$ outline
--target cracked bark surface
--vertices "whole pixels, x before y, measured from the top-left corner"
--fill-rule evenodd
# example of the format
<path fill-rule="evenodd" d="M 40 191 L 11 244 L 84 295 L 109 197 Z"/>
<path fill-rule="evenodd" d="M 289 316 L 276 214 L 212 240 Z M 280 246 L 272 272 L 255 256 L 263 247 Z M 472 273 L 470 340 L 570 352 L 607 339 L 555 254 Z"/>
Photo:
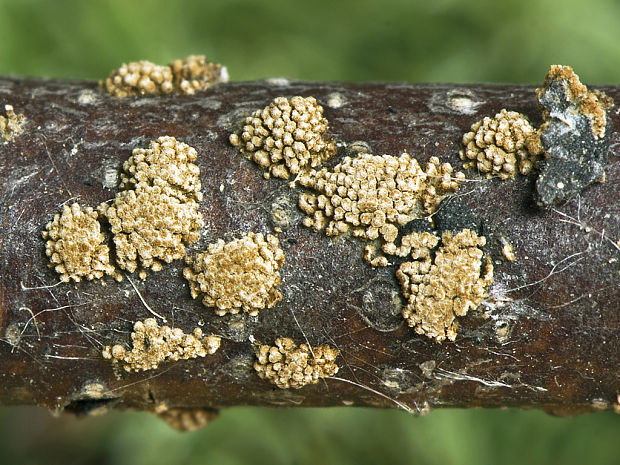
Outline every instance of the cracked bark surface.
<path fill-rule="evenodd" d="M 485 178 L 470 170 L 456 197 L 443 203 L 436 216 L 437 224 L 472 224 L 488 239 L 485 251 L 492 257 L 496 275 L 487 300 L 460 320 L 456 341 L 439 344 L 408 327 L 400 314 L 404 301 L 394 274 L 396 266 L 374 269 L 362 258 L 364 243 L 351 237 L 332 238 L 301 225 L 303 214 L 296 205 L 301 188 L 290 188 L 286 180 L 263 178 L 263 171 L 227 142 L 229 134 L 239 128 L 243 117 L 279 96 L 314 96 L 323 107 L 339 151 L 325 166 L 335 166 L 355 142 L 367 144 L 374 154 L 409 152 L 424 164 L 432 155 L 460 169 L 460 140 L 473 122 L 506 109 L 522 112 L 536 125 L 542 123 L 533 86 L 495 85 L 446 85 L 308 83 L 277 80 L 221 84 L 197 95 L 120 99 L 102 95 L 94 82 L 0 78 L 0 104 L 10 104 L 27 118 L 22 133 L 0 148 L 0 405 L 40 405 L 55 412 L 68 411 L 86 413 L 106 408 L 152 410 L 218 408 L 235 405 L 407 407 L 417 414 L 438 407 L 507 407 L 540 408 L 559 415 L 617 408 L 620 385 L 620 119 L 616 106 L 609 113 L 610 148 L 605 182 L 594 184 L 563 204 L 544 211 L 533 202 L 536 174 L 505 181 Z M 206 221 L 200 241 L 188 248 L 191 255 L 220 238 L 228 241 L 248 232 L 272 233 L 277 226 L 286 261 L 280 270 L 282 301 L 254 317 L 243 314 L 220 317 L 191 297 L 180 260 L 141 281 L 133 274 L 130 279 L 58 284 L 58 276 L 49 266 L 41 231 L 66 201 L 94 206 L 115 197 L 123 161 L 136 149 L 165 134 L 197 148 L 204 198 L 199 207 Z M 102 346 L 129 343 L 133 322 L 151 317 L 141 298 L 155 311 L 187 333 L 195 327 L 222 336 L 221 350 L 205 358 L 165 363 L 155 370 L 117 375 L 112 364 L 101 356 Z M 259 378 L 253 369 L 255 344 L 272 344 L 277 337 L 290 337 L 298 343 L 331 344 L 340 350 L 338 377 L 297 390 L 281 390 Z M 509 263 L 500 251 L 506 242 L 512 245 L 517 259 Z M 619 103 L 620 86 L 599 88 Z"/>

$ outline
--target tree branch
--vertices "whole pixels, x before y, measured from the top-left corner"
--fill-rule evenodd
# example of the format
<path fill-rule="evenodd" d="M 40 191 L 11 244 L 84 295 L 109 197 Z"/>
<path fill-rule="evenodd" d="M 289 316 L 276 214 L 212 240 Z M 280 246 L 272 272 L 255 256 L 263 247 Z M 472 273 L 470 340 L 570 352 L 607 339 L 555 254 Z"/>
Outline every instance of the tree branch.
<path fill-rule="evenodd" d="M 483 178 L 470 169 L 454 198 L 442 202 L 435 216 L 436 224 L 473 224 L 487 240 L 485 250 L 494 264 L 494 280 L 482 305 L 460 318 L 456 341 L 437 342 L 413 331 L 399 314 L 405 302 L 395 275 L 398 264 L 376 269 L 363 259 L 364 242 L 350 236 L 333 238 L 302 225 L 303 214 L 297 205 L 302 188 L 278 178 L 264 179 L 263 170 L 228 142 L 231 133 L 239 130 L 244 117 L 280 96 L 313 96 L 322 105 L 339 152 L 326 165 L 332 167 L 357 147 L 375 154 L 411 154 L 423 165 L 434 155 L 460 169 L 461 139 L 473 123 L 504 108 L 524 113 L 536 127 L 542 122 L 533 87 L 508 85 L 432 85 L 312 83 L 277 80 L 223 84 L 192 96 L 172 95 L 122 99 L 103 95 L 92 82 L 1 78 L 0 100 L 25 116 L 20 134 L 0 145 L 0 377 L 0 404 L 35 404 L 57 411 L 91 412 L 110 407 L 160 411 L 218 408 L 237 405 L 292 406 L 367 406 L 405 408 L 419 414 L 436 407 L 535 407 L 559 414 L 618 408 L 620 385 L 619 239 L 620 117 L 615 109 L 608 113 L 609 152 L 605 182 L 593 184 L 561 205 L 544 210 L 534 202 L 536 173 L 507 180 Z M 93 207 L 116 196 L 122 164 L 135 150 L 162 136 L 172 136 L 196 149 L 204 197 L 199 208 L 205 223 L 200 240 L 187 249 L 190 257 L 221 238 L 228 242 L 250 232 L 273 234 L 276 228 L 285 259 L 280 271 L 282 300 L 253 317 L 245 313 L 219 316 L 191 296 L 180 259 L 140 280 L 136 273 L 118 282 L 111 279 L 63 283 L 48 264 L 42 230 L 65 203 Z M 195 328 L 222 337 L 220 350 L 203 358 L 163 362 L 154 370 L 127 373 L 101 355 L 105 346 L 130 345 L 134 323 L 153 316 L 148 308 L 188 334 Z M 272 344 L 281 336 L 310 346 L 329 345 L 339 350 L 337 375 L 299 389 L 280 389 L 259 377 L 253 368 L 257 344 Z M 601 89 L 620 102 L 620 86 Z M 511 263 L 501 249 L 510 243 L 516 258 Z"/>

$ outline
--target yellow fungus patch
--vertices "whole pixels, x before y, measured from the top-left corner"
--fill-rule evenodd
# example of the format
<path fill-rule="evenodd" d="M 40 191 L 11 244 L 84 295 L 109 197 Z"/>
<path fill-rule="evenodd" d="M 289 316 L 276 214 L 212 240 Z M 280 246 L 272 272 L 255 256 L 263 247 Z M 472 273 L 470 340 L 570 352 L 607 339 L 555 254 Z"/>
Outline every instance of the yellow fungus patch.
<path fill-rule="evenodd" d="M 461 159 L 465 161 L 464 168 L 475 168 L 489 177 L 496 176 L 505 179 L 514 177 L 517 172 L 524 175 L 529 173 L 536 165 L 538 160 L 536 156 L 539 152 L 528 152 L 528 139 L 534 137 L 536 131 L 530 124 L 526 117 L 519 113 L 503 109 L 492 118 L 487 117 L 471 126 L 471 131 L 464 135 L 462 140 L 464 148 L 459 153 Z"/>
<path fill-rule="evenodd" d="M 119 192 L 111 205 L 103 203 L 99 209 L 107 218 L 110 224 L 114 242 L 118 266 L 131 272 L 141 267 L 141 277 L 145 277 L 145 269 L 156 271 L 162 270 L 162 262 L 167 263 L 185 257 L 185 245 L 196 242 L 200 236 L 200 230 L 204 224 L 197 202 L 203 197 L 200 191 L 199 168 L 191 162 L 196 159 L 196 151 L 186 144 L 178 142 L 172 137 L 164 136 L 151 143 L 149 149 L 135 149 L 131 158 L 124 165 L 125 172 L 122 176 L 121 187 L 132 187 L 131 189 Z"/>
<path fill-rule="evenodd" d="M 206 426 L 210 423 L 218 418 L 218 410 L 207 408 L 167 408 L 164 410 L 156 413 L 160 418 L 168 423 L 172 427 L 179 431 L 187 432 L 192 431 L 196 431 Z"/>
<path fill-rule="evenodd" d="M 443 233 L 440 246 L 434 250 L 434 258 L 431 252 L 439 242 L 439 238 L 429 233 L 412 233 L 411 241 L 414 245 L 411 255 L 413 261 L 403 263 L 396 272 L 404 296 L 408 301 L 401 313 L 410 326 L 414 327 L 416 332 L 440 342 L 446 339 L 455 340 L 457 332 L 456 316 L 465 316 L 469 310 L 477 308 L 486 296 L 486 290 L 493 281 L 493 268 L 491 262 L 487 259 L 486 267 L 482 270 L 483 253 L 480 247 L 485 246 L 486 238 L 477 236 L 476 232 L 466 229 L 454 235 L 449 232 Z"/>
<path fill-rule="evenodd" d="M 146 61 L 141 61 L 124 64 L 117 70 L 112 71 L 106 80 L 99 83 L 100 87 L 109 94 L 118 97 L 141 96 L 149 95 L 168 94 L 174 92 L 190 95 L 208 88 L 217 83 L 227 81 L 226 69 L 219 64 L 206 61 L 204 56 L 190 56 L 182 60 L 176 60 L 165 66 L 159 65 Z"/>
<path fill-rule="evenodd" d="M 98 219 L 98 213 L 89 207 L 83 209 L 76 202 L 69 207 L 65 204 L 61 214 L 56 214 L 53 220 L 48 223 L 42 234 L 47 241 L 46 246 L 46 254 L 49 258 L 50 264 L 61 277 L 62 282 L 67 282 L 72 279 L 77 282 L 84 278 L 90 280 L 101 278 L 104 274 L 115 275 L 114 267 L 110 263 L 109 248 L 101 231 Z"/>
<path fill-rule="evenodd" d="M 207 89 L 217 83 L 228 81 L 227 69 L 220 64 L 206 61 L 205 56 L 188 56 L 188 58 L 175 60 L 169 64 L 173 77 L 174 89 L 188 96 Z"/>
<path fill-rule="evenodd" d="M 457 190 L 458 186 L 465 178 L 462 172 L 454 173 L 450 164 L 440 164 L 439 159 L 432 156 L 423 171 L 416 159 L 405 153 L 397 157 L 389 155 L 378 156 L 360 152 L 356 157 L 347 157 L 331 171 L 327 169 L 313 170 L 298 176 L 297 181 L 303 186 L 311 189 L 316 193 L 302 193 L 299 198 L 299 207 L 308 215 L 304 221 L 304 225 L 320 230 L 326 228 L 327 235 L 337 235 L 351 230 L 354 236 L 369 240 L 382 239 L 384 243 L 383 249 L 393 254 L 394 242 L 398 235 L 398 226 L 404 225 L 413 220 L 433 213 L 443 198 Z M 372 250 L 368 249 L 364 256 L 376 266 L 386 265 L 388 261 L 380 259 L 372 262 Z"/>
<path fill-rule="evenodd" d="M 335 361 L 339 354 L 338 350 L 326 345 L 312 347 L 302 344 L 298 347 L 291 338 L 277 338 L 274 346 L 262 345 L 256 351 L 257 360 L 254 364 L 254 368 L 260 377 L 269 381 L 282 389 L 292 388 L 297 389 L 301 388 L 308 384 L 316 384 L 322 378 L 333 376 L 337 373 L 339 368 Z"/>
<path fill-rule="evenodd" d="M 203 337 L 201 328 L 195 328 L 192 334 L 186 334 L 179 328 L 173 329 L 167 326 L 160 327 L 152 317 L 143 321 L 139 321 L 134 324 L 134 330 L 131 335 L 133 347 L 130 351 L 122 345 L 106 346 L 102 352 L 103 357 L 121 365 L 127 372 L 155 369 L 163 362 L 202 357 L 213 354 L 219 349 L 221 341 L 220 337 L 212 336 Z"/>
<path fill-rule="evenodd" d="M 332 140 L 324 136 L 328 129 L 328 122 L 323 116 L 323 109 L 312 96 L 305 98 L 298 96 L 289 99 L 280 96 L 264 109 L 258 110 L 245 119 L 245 124 L 240 134 L 232 134 L 229 139 L 232 145 L 238 147 L 252 160 L 267 170 L 266 174 L 281 178 L 288 178 L 310 168 L 316 167 L 335 154 L 335 147 Z"/>
<path fill-rule="evenodd" d="M 4 142 L 12 141 L 23 129 L 23 125 L 25 122 L 25 118 L 23 114 L 16 114 L 12 105 L 5 105 L 5 116 L 0 115 L 0 140 Z"/>
<path fill-rule="evenodd" d="M 277 238 L 271 235 L 264 236 L 250 232 L 244 237 L 227 242 L 221 240 L 209 245 L 207 250 L 188 262 L 191 266 L 184 269 L 184 276 L 189 281 L 192 298 L 201 297 L 205 306 L 214 307 L 217 315 L 235 314 L 242 310 L 251 315 L 257 315 L 260 309 L 273 307 L 282 297 L 276 286 L 280 284 L 279 269 L 284 261 L 284 255 Z"/>

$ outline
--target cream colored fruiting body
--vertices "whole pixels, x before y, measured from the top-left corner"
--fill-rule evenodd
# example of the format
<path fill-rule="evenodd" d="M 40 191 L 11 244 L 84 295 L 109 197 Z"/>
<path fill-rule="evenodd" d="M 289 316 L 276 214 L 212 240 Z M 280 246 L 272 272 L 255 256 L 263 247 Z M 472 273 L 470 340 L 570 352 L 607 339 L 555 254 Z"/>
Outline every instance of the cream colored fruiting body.
<path fill-rule="evenodd" d="M 173 78 L 173 84 L 176 91 L 187 95 L 191 95 L 205 90 L 215 84 L 228 81 L 226 68 L 220 64 L 206 61 L 205 56 L 200 55 L 196 56 L 191 55 L 183 59 L 175 60 L 169 64 Z"/>
<path fill-rule="evenodd" d="M 174 92 L 190 95 L 205 90 L 215 84 L 227 81 L 227 75 L 224 67 L 219 64 L 206 61 L 204 56 L 189 56 L 182 60 L 176 60 L 165 66 L 157 65 L 147 61 L 141 61 L 124 64 L 117 70 L 113 71 L 106 80 L 100 82 L 100 87 L 109 94 L 118 97 L 140 96 L 166 94 Z"/>
<path fill-rule="evenodd" d="M 216 336 L 203 337 L 201 328 L 195 328 L 192 334 L 185 334 L 181 329 L 164 326 L 160 327 L 154 318 L 149 318 L 143 321 L 139 321 L 134 324 L 134 330 L 131 335 L 133 348 L 129 350 L 122 345 L 106 346 L 102 352 L 103 357 L 121 365 L 127 372 L 155 369 L 163 362 L 202 357 L 213 354 L 220 348 L 221 339 Z"/>
<path fill-rule="evenodd" d="M 97 278 L 101 278 L 104 274 L 115 275 L 115 269 L 110 263 L 109 248 L 101 231 L 98 219 L 98 213 L 89 207 L 83 209 L 75 202 L 70 207 L 65 204 L 61 214 L 56 214 L 53 220 L 48 223 L 42 234 L 47 241 L 46 246 L 46 254 L 49 258 L 50 264 L 61 277 L 62 282 L 67 282 L 72 279 L 77 282 L 84 278 L 90 280 Z"/>
<path fill-rule="evenodd" d="M 294 388 L 298 389 L 310 384 L 316 384 L 320 379 L 333 376 L 338 372 L 338 366 L 335 361 L 340 351 L 327 345 L 316 346 L 311 348 L 304 344 L 297 346 L 291 338 L 277 338 L 274 346 L 262 345 L 256 351 L 257 360 L 254 364 L 254 368 L 260 377 L 269 381 L 282 389 Z"/>
<path fill-rule="evenodd" d="M 317 104 L 316 98 L 295 96 L 290 99 L 279 97 L 262 110 L 258 110 L 245 119 L 245 124 L 240 134 L 232 134 L 229 139 L 232 145 L 238 147 L 252 160 L 267 170 L 266 174 L 281 178 L 287 178 L 319 165 L 336 153 L 333 141 L 325 136 L 328 129 L 328 122 L 323 116 L 323 107 Z"/>
<path fill-rule="evenodd" d="M 131 272 L 141 268 L 141 277 L 145 277 L 145 269 L 160 271 L 163 264 L 185 257 L 185 245 L 196 242 L 200 236 L 200 230 L 204 224 L 199 208 L 198 202 L 202 197 L 198 166 L 192 163 L 197 157 L 195 149 L 167 135 L 151 142 L 149 149 L 135 149 L 132 156 L 124 165 L 121 186 L 130 189 L 119 192 L 111 205 L 101 203 L 100 210 L 108 218 L 115 245 L 116 259 L 119 267 Z"/>
<path fill-rule="evenodd" d="M 16 114 L 12 105 L 5 105 L 5 116 L 0 115 L 0 140 L 4 142 L 9 142 L 22 132 L 25 121 L 25 118 L 23 114 Z"/>
<path fill-rule="evenodd" d="M 465 161 L 464 168 L 474 168 L 490 177 L 497 176 L 503 179 L 513 178 L 516 173 L 527 174 L 538 164 L 538 151 L 529 152 L 528 148 L 533 143 L 528 140 L 535 137 L 536 130 L 531 125 L 525 116 L 519 113 L 503 109 L 492 118 L 487 117 L 471 126 L 471 131 L 464 134 L 462 142 L 464 147 L 459 154 L 461 159 Z"/>
<path fill-rule="evenodd" d="M 123 165 L 124 171 L 121 175 L 121 188 L 134 188 L 140 184 L 155 185 L 156 181 L 163 181 L 175 190 L 174 196 L 183 201 L 190 199 L 198 201 L 202 200 L 203 194 L 201 193 L 200 170 L 198 166 L 193 163 L 197 157 L 197 152 L 194 148 L 171 137 L 165 136 L 152 141 L 148 149 L 137 148 L 133 150 L 132 155 Z"/>
<path fill-rule="evenodd" d="M 139 61 L 126 64 L 122 64 L 118 70 L 114 70 L 104 82 L 100 82 L 100 86 L 109 94 L 118 97 L 141 96 L 159 94 L 169 94 L 174 90 L 172 73 L 170 67 L 166 66 L 157 65 L 148 61 Z"/>
<path fill-rule="evenodd" d="M 483 271 L 483 252 L 481 248 L 487 242 L 484 237 L 478 237 L 475 232 L 466 229 L 454 235 L 448 231 L 442 234 L 440 246 L 434 250 L 434 258 L 430 254 L 439 242 L 439 237 L 428 233 L 411 233 L 411 241 L 414 245 L 410 256 L 415 260 L 401 264 L 396 274 L 407 302 L 402 311 L 402 315 L 418 334 L 422 334 L 439 342 L 448 339 L 453 341 L 456 337 L 457 329 L 456 317 L 466 315 L 469 310 L 477 308 L 486 296 L 486 289 L 491 285 L 493 278 L 493 266 L 488 258 Z"/>
<path fill-rule="evenodd" d="M 205 427 L 218 418 L 218 410 L 206 408 L 166 408 L 164 411 L 155 412 L 160 418 L 168 423 L 172 427 L 179 431 L 187 432 L 196 431 Z"/>
<path fill-rule="evenodd" d="M 282 297 L 276 286 L 280 284 L 279 269 L 284 261 L 284 255 L 277 238 L 272 235 L 255 234 L 251 232 L 241 238 L 226 242 L 220 239 L 216 243 L 210 244 L 205 252 L 199 254 L 192 260 L 188 260 L 189 267 L 185 268 L 184 275 L 189 282 L 192 298 L 201 297 L 205 306 L 214 307 L 217 315 L 235 314 L 242 310 L 251 315 L 257 315 L 260 309 L 273 307 Z"/>
<path fill-rule="evenodd" d="M 461 172 L 454 173 L 449 163 L 440 164 L 438 157 L 432 157 L 423 170 L 415 159 L 405 152 L 398 157 L 388 155 L 378 156 L 360 152 L 356 157 L 347 157 L 331 171 L 325 168 L 304 173 L 298 176 L 297 181 L 303 186 L 311 189 L 316 193 L 302 193 L 299 198 L 299 207 L 308 215 L 304 221 L 304 225 L 320 230 L 326 228 L 327 235 L 337 235 L 351 230 L 354 236 L 369 240 L 381 238 L 384 243 L 383 249 L 386 253 L 395 254 L 397 248 L 394 243 L 398 235 L 398 227 L 434 212 L 442 199 L 458 189 L 458 184 L 466 179 Z M 385 265 L 388 261 L 380 258 L 374 262 L 375 266 Z M 372 253 L 367 250 L 365 255 L 370 262 Z"/>

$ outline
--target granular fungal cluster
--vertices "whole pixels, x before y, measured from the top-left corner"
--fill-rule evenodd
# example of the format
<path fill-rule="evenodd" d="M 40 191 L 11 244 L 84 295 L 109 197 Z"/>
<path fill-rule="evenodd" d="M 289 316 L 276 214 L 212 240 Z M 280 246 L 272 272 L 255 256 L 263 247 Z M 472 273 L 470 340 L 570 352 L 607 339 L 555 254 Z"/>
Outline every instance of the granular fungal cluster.
<path fill-rule="evenodd" d="M 175 92 L 190 95 L 203 91 L 217 83 L 224 82 L 228 79 L 226 69 L 219 64 L 206 61 L 204 56 L 189 56 L 182 60 L 176 60 L 165 66 L 155 64 L 148 61 L 141 61 L 124 64 L 117 70 L 113 71 L 106 80 L 100 82 L 100 87 L 109 94 L 118 97 L 141 96 L 149 95 L 168 94 Z"/>
<path fill-rule="evenodd" d="M 122 186 L 132 188 L 118 192 L 111 205 L 101 204 L 100 209 L 110 224 L 116 251 L 116 259 L 119 267 L 132 272 L 140 267 L 140 276 L 144 279 L 146 269 L 157 271 L 161 270 L 163 262 L 167 263 L 185 257 L 185 245 L 196 242 L 200 236 L 200 230 L 204 224 L 202 216 L 199 210 L 198 201 L 203 197 L 200 191 L 199 168 L 191 162 L 196 159 L 196 150 L 168 135 L 151 142 L 149 149 L 135 149 L 131 158 L 124 165 L 125 173 L 122 177 Z"/>
<path fill-rule="evenodd" d="M 192 199 L 198 201 L 202 200 L 200 173 L 198 166 L 193 163 L 197 157 L 197 151 L 188 145 L 177 141 L 174 137 L 165 136 L 151 142 L 148 149 L 137 148 L 133 150 L 132 155 L 123 165 L 120 188 L 134 189 L 141 184 L 152 185 L 163 182 L 175 190 L 175 197 L 185 200 Z"/>
<path fill-rule="evenodd" d="M 464 148 L 459 153 L 461 159 L 465 161 L 464 168 L 475 168 L 489 177 L 496 176 L 505 179 L 514 177 L 517 172 L 523 175 L 528 174 L 537 164 L 537 153 L 531 153 L 528 149 L 528 140 L 535 136 L 536 129 L 531 125 L 525 116 L 519 113 L 503 109 L 492 118 L 487 117 L 471 126 L 471 131 L 464 135 L 462 140 Z"/>
<path fill-rule="evenodd" d="M 205 306 L 214 307 L 216 314 L 223 315 L 230 313 L 235 314 L 242 310 L 253 316 L 257 315 L 260 309 L 273 307 L 282 297 L 277 287 L 280 283 L 279 269 L 284 261 L 284 255 L 277 238 L 272 235 L 265 236 L 250 232 L 241 238 L 226 242 L 220 239 L 216 243 L 210 244 L 205 252 L 199 254 L 192 260 L 188 260 L 189 267 L 185 268 L 184 275 L 189 282 L 192 298 L 200 297 Z"/>
<path fill-rule="evenodd" d="M 157 368 L 161 362 L 202 357 L 216 353 L 220 346 L 221 340 L 218 336 L 203 337 L 201 328 L 195 328 L 192 334 L 185 334 L 181 329 L 164 326 L 160 327 L 152 317 L 135 323 L 131 336 L 133 348 L 129 350 L 122 345 L 106 346 L 102 352 L 103 357 L 121 365 L 127 372 L 148 370 Z"/>
<path fill-rule="evenodd" d="M 466 229 L 454 234 L 446 231 L 442 234 L 440 247 L 436 248 L 440 238 L 430 233 L 413 233 L 411 239 L 413 245 L 411 257 L 414 260 L 402 263 L 396 274 L 407 302 L 401 313 L 410 326 L 414 327 L 416 332 L 440 342 L 446 339 L 455 340 L 457 332 L 456 316 L 465 316 L 468 311 L 479 306 L 486 295 L 486 289 L 491 285 L 493 278 L 493 267 L 489 259 L 483 269 L 483 252 L 481 248 L 487 242 L 484 236 L 479 237 L 475 232 Z"/>
<path fill-rule="evenodd" d="M 156 413 L 158 417 L 165 421 L 172 427 L 179 431 L 187 432 L 192 431 L 196 431 L 206 426 L 210 423 L 218 418 L 218 409 L 202 408 L 167 408 L 164 410 Z"/>
<path fill-rule="evenodd" d="M 335 361 L 340 351 L 327 345 L 316 346 L 311 348 L 307 344 L 302 344 L 298 347 L 291 338 L 278 338 L 275 342 L 275 346 L 261 345 L 256 351 L 257 360 L 254 364 L 254 368 L 260 377 L 269 381 L 282 389 L 292 388 L 297 389 L 301 388 L 308 384 L 316 384 L 320 379 L 334 376 L 338 371 L 338 366 Z"/>
<path fill-rule="evenodd" d="M 258 110 L 245 119 L 245 124 L 240 134 L 232 134 L 229 139 L 232 145 L 238 147 L 252 160 L 267 170 L 266 174 L 285 179 L 319 165 L 336 153 L 333 141 L 325 135 L 328 129 L 328 122 L 323 116 L 323 108 L 317 103 L 316 98 L 295 96 L 290 99 L 279 97 L 262 110 Z"/>
<path fill-rule="evenodd" d="M 82 279 L 92 280 L 96 278 L 101 278 L 104 274 L 115 275 L 115 269 L 110 263 L 109 248 L 102 233 L 97 212 L 90 207 L 83 209 L 76 202 L 70 206 L 64 205 L 61 214 L 56 214 L 43 231 L 43 236 L 46 240 L 46 254 L 49 258 L 50 264 L 60 276 L 61 281 L 66 282 L 72 279 L 78 283 Z"/>
<path fill-rule="evenodd" d="M 0 140 L 4 142 L 11 142 L 22 130 L 25 119 L 24 114 L 16 114 L 12 105 L 6 105 L 4 106 L 6 116 L 0 115 Z"/>
<path fill-rule="evenodd" d="M 312 189 L 316 194 L 304 193 L 299 196 L 299 207 L 308 215 L 304 221 L 304 225 L 320 230 L 326 228 L 327 235 L 337 235 L 351 230 L 354 236 L 369 240 L 383 239 L 386 248 L 391 248 L 398 235 L 398 228 L 413 220 L 433 213 L 443 198 L 457 190 L 458 184 L 466 179 L 461 172 L 454 173 L 449 163 L 440 164 L 438 157 L 432 157 L 423 171 L 416 159 L 405 153 L 397 157 L 389 155 L 378 156 L 360 152 L 356 157 L 347 157 L 331 171 L 325 168 L 300 175 L 297 180 L 302 186 Z"/>

